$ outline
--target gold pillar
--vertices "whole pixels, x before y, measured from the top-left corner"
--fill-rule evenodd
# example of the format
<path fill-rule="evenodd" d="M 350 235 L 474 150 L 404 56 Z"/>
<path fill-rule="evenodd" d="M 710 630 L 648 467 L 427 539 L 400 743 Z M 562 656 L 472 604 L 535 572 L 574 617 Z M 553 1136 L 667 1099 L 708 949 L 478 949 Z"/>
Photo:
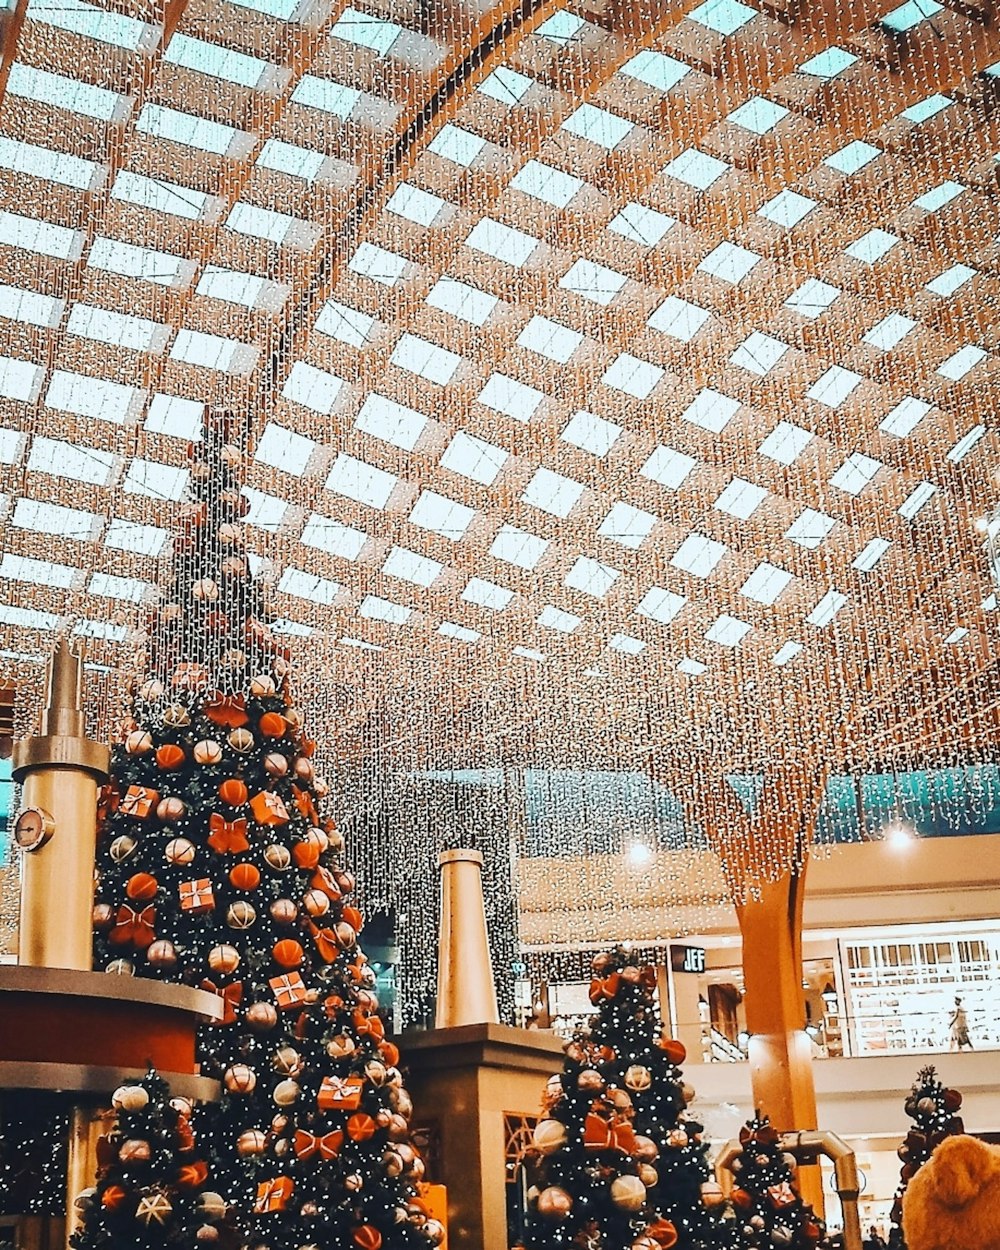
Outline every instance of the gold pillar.
<path fill-rule="evenodd" d="M 438 1029 L 470 1024 L 498 1023 L 499 1015 L 488 940 L 482 885 L 483 854 L 470 848 L 445 851 L 438 857 L 441 874 L 441 909 L 437 998 L 435 1026 Z"/>
<path fill-rule="evenodd" d="M 65 1238 L 68 1247 L 70 1237 L 82 1224 L 82 1217 L 75 1205 L 75 1199 L 83 1190 L 94 1185 L 97 1172 L 97 1148 L 98 1138 L 109 1131 L 114 1119 L 113 1112 L 77 1105 L 71 1108 L 69 1131 L 67 1167 Z"/>
<path fill-rule="evenodd" d="M 89 971 L 92 965 L 92 910 L 98 785 L 108 778 L 109 749 L 87 738 L 81 705 L 82 661 L 62 638 L 54 649 L 49 666 L 46 699 L 40 733 L 17 742 L 13 754 L 13 778 L 22 784 L 23 809 L 15 823 L 15 838 L 27 847 L 37 840 L 34 849 L 26 849 L 22 859 L 18 960 L 21 964 Z M 44 841 L 31 838 L 32 826 L 51 828 L 51 837 Z"/>

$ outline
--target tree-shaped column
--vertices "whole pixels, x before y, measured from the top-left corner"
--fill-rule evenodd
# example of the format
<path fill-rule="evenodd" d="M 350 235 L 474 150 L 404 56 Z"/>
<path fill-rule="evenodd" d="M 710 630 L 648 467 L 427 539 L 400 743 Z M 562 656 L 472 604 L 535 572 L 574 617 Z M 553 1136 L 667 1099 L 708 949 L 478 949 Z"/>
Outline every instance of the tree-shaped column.
<path fill-rule="evenodd" d="M 400 1081 L 395 1047 L 384 1038 L 371 969 L 356 939 L 363 919 L 351 900 L 355 881 L 342 862 L 343 838 L 320 808 L 328 787 L 313 771 L 313 746 L 289 697 L 287 660 L 267 623 L 262 594 L 248 574 L 242 520 L 246 507 L 235 472 L 241 460 L 222 416 L 209 423 L 191 468 L 191 502 L 179 540 L 172 591 L 150 622 L 150 668 L 112 761 L 112 782 L 105 793 L 95 921 L 97 966 L 111 971 L 183 981 L 217 991 L 226 1003 L 222 1023 L 204 1030 L 198 1047 L 202 1071 L 224 1082 L 222 1104 L 200 1114 L 220 1190 L 234 1209 L 247 1245 L 292 1250 L 313 1242 L 369 1250 L 426 1246 L 444 1235 L 421 1207 L 414 1185 L 421 1167 L 406 1132 L 411 1103 Z"/>
<path fill-rule="evenodd" d="M 752 1250 L 812 1250 L 820 1241 L 825 1231 L 822 1222 L 800 1196 L 795 1183 L 795 1159 L 782 1152 L 779 1135 L 767 1118 L 758 1116 L 741 1129 L 739 1137 L 743 1152 L 733 1161 L 732 1168 L 737 1181 L 729 1197 L 736 1214 L 736 1235 L 732 1244 Z"/>
<path fill-rule="evenodd" d="M 935 1147 L 947 1137 L 964 1131 L 963 1121 L 958 1114 L 962 1104 L 962 1094 L 958 1091 L 944 1086 L 932 1064 L 919 1070 L 910 1092 L 904 1102 L 904 1110 L 913 1123 L 897 1152 L 903 1163 L 890 1217 L 891 1225 L 889 1244 L 892 1250 L 901 1250 L 905 1245 L 902 1229 L 902 1201 L 910 1180 L 929 1158 Z"/>

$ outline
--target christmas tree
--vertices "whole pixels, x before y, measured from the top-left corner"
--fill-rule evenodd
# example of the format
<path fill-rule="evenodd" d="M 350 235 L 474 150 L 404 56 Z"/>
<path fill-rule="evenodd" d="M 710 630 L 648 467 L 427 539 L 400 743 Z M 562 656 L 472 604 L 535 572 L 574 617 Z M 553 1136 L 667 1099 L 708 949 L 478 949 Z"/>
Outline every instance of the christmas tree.
<path fill-rule="evenodd" d="M 67 1151 L 70 1117 L 64 1098 L 59 1094 L 33 1090 L 29 1091 L 5 1091 L 0 1110 L 0 1215 L 58 1215 L 65 1210 Z"/>
<path fill-rule="evenodd" d="M 743 1152 L 732 1163 L 736 1184 L 729 1197 L 736 1217 L 736 1233 L 731 1244 L 749 1250 L 813 1250 L 824 1236 L 824 1225 L 801 1197 L 795 1185 L 795 1159 L 782 1152 L 779 1135 L 767 1118 L 758 1115 L 741 1129 L 739 1137 Z"/>
<path fill-rule="evenodd" d="M 893 1250 L 898 1250 L 905 1246 L 902 1229 L 902 1201 L 909 1182 L 923 1164 L 927 1162 L 936 1146 L 948 1136 L 964 1132 L 963 1120 L 957 1114 L 963 1102 L 960 1091 L 944 1087 L 933 1064 L 920 1069 L 908 1095 L 904 1102 L 904 1110 L 914 1123 L 897 1152 L 902 1162 L 900 1178 L 890 1216 L 891 1226 L 889 1245 Z"/>
<path fill-rule="evenodd" d="M 242 453 L 231 443 L 227 417 L 215 415 L 192 456 L 191 500 L 178 541 L 173 586 L 149 622 L 150 666 L 112 760 L 112 779 L 102 798 L 95 925 L 95 966 L 113 972 L 186 982 L 222 996 L 224 1018 L 201 1032 L 197 1053 L 202 1072 L 223 1082 L 222 1104 L 198 1112 L 199 1130 L 212 1151 L 215 1181 L 238 1221 L 247 1246 L 289 1250 L 311 1243 L 368 1250 L 424 1247 L 444 1237 L 440 1225 L 428 1219 L 414 1188 L 423 1167 L 407 1137 L 411 1103 L 401 1082 L 396 1047 L 385 1038 L 371 969 L 357 939 L 363 918 L 351 901 L 355 882 L 342 862 L 343 837 L 319 808 L 328 788 L 311 763 L 314 749 L 289 698 L 287 657 L 269 627 L 260 589 L 249 575 L 241 521 L 248 508 L 236 476 Z"/>
<path fill-rule="evenodd" d="M 208 1166 L 198 1149 L 190 1122 L 192 1107 L 186 1099 L 170 1099 L 168 1086 L 152 1069 L 140 1083 L 119 1087 L 111 1099 L 117 1115 L 113 1131 L 99 1141 L 99 1173 L 96 1187 L 85 1191 L 76 1200 L 83 1226 L 69 1239 L 75 1250 L 123 1250 L 127 1247 L 191 1247 L 197 1242 L 220 1242 L 219 1226 L 227 1211 L 222 1197 L 207 1188 Z"/>

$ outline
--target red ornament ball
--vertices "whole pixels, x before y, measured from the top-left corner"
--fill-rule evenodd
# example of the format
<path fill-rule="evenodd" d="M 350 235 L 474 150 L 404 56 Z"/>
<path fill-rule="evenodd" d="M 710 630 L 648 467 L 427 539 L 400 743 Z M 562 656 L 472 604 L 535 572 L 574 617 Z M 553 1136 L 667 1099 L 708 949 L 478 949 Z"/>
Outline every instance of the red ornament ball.
<path fill-rule="evenodd" d="M 155 758 L 158 766 L 162 771 L 171 771 L 181 768 L 184 764 L 186 758 L 184 750 L 179 745 L 168 743 L 158 747 Z"/>
<path fill-rule="evenodd" d="M 260 882 L 260 872 L 253 863 L 244 862 L 236 864 L 230 871 L 229 879 L 234 888 L 244 891 L 251 891 L 256 889 Z"/>
<path fill-rule="evenodd" d="M 148 901 L 155 897 L 158 887 L 157 879 L 148 873 L 138 873 L 130 877 L 126 885 L 126 894 L 129 899 L 136 901 Z"/>
<path fill-rule="evenodd" d="M 242 780 L 235 778 L 229 778 L 221 783 L 219 787 L 219 795 L 222 801 L 234 807 L 242 806 L 247 802 L 249 795 L 247 786 Z"/>
<path fill-rule="evenodd" d="M 282 939 L 274 945 L 272 952 L 273 958 L 278 965 L 285 968 L 296 968 L 301 964 L 304 953 L 301 944 L 293 939 Z"/>

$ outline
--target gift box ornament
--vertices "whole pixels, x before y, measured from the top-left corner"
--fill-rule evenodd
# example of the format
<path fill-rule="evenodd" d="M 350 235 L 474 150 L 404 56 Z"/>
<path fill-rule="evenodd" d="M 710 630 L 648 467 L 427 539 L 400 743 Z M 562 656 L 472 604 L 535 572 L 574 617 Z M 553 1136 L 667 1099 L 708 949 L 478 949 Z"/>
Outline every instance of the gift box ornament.
<path fill-rule="evenodd" d="M 193 915 L 205 914 L 213 910 L 215 903 L 211 882 L 208 878 L 180 883 L 179 893 L 181 909 Z"/>
<path fill-rule="evenodd" d="M 325 1076 L 322 1081 L 317 1097 L 317 1105 L 321 1111 L 342 1110 L 354 1111 L 359 1109 L 364 1082 L 362 1078 L 356 1077 L 341 1078 L 336 1076 Z"/>
<path fill-rule="evenodd" d="M 776 1210 L 782 1210 L 795 1205 L 797 1198 L 795 1191 L 786 1180 L 779 1184 L 769 1187 L 766 1192 L 772 1207 Z"/>
<path fill-rule="evenodd" d="M 290 818 L 287 810 L 280 796 L 272 792 L 262 791 L 252 798 L 250 804 L 254 818 L 258 824 L 268 826 L 277 826 L 287 824 Z"/>
<path fill-rule="evenodd" d="M 120 803 L 120 810 L 125 814 L 142 819 L 148 818 L 154 813 L 159 800 L 159 792 L 147 787 L 132 785 L 127 790 Z"/>
<path fill-rule="evenodd" d="M 257 1189 L 257 1196 L 254 1208 L 254 1213 L 263 1213 L 286 1210 L 294 1188 L 294 1183 L 289 1177 L 281 1177 L 270 1180 L 266 1180 L 259 1183 Z"/>
<path fill-rule="evenodd" d="M 301 976 L 298 972 L 293 972 L 269 979 L 269 984 L 275 996 L 279 1009 L 286 1010 L 299 1006 L 306 1001 L 307 991 Z"/>

